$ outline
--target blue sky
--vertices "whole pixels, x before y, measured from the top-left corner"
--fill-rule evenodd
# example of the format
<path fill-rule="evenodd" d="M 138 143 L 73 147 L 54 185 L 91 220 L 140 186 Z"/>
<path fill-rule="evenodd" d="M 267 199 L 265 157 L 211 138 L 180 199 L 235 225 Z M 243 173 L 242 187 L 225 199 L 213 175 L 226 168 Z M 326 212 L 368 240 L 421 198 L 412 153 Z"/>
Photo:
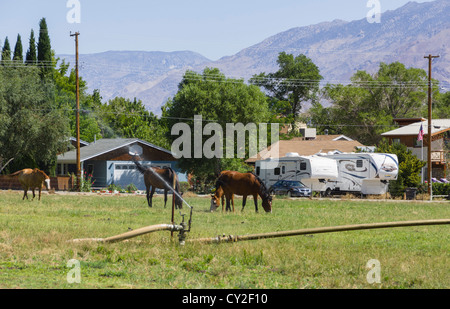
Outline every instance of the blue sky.
<path fill-rule="evenodd" d="M 93 53 L 111 50 L 169 51 L 190 50 L 197 52 L 213 60 L 234 54 L 243 49 L 259 42 L 270 36 L 294 27 L 304 26 L 337 19 L 350 21 L 365 18 L 370 9 L 367 5 L 369 0 L 275 0 L 229 0 L 225 1 L 201 0 L 167 0 L 163 1 L 141 0 L 77 0 L 81 6 L 80 23 L 69 23 L 66 18 L 70 10 L 67 6 L 68 0 L 0 0 L 0 45 L 7 35 L 13 48 L 16 41 L 17 33 L 21 34 L 25 52 L 28 48 L 30 29 L 39 30 L 39 21 L 42 17 L 46 18 L 49 28 L 52 46 L 57 54 L 74 54 L 74 40 L 70 36 L 70 32 L 80 31 L 80 53 Z M 406 4 L 408 0 L 379 0 L 382 12 L 398 8 Z M 417 1 L 415 2 L 427 2 L 431 0 Z"/>

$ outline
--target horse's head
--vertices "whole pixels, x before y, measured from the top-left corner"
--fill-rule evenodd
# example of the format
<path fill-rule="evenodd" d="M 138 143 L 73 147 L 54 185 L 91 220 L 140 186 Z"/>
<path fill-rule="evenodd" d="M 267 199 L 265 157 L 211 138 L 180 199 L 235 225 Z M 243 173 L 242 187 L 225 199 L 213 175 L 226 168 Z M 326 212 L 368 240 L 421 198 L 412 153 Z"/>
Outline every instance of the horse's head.
<path fill-rule="evenodd" d="M 260 194 L 262 198 L 262 205 L 265 211 L 268 212 L 272 212 L 272 197 L 267 189 L 267 188 L 264 183 L 257 175 L 253 174 L 259 183 L 260 187 Z"/>
<path fill-rule="evenodd" d="M 211 202 L 210 211 L 212 212 L 216 210 L 220 205 L 220 199 L 223 194 L 223 191 L 221 187 L 218 187 L 211 196 Z"/>
<path fill-rule="evenodd" d="M 265 211 L 268 212 L 272 212 L 272 196 L 268 195 L 267 196 L 266 195 L 264 199 L 263 197 L 262 205 Z"/>
<path fill-rule="evenodd" d="M 214 211 L 219 207 L 220 203 L 220 198 L 214 194 L 211 195 L 211 200 L 210 211 L 212 212 Z"/>
<path fill-rule="evenodd" d="M 47 190 L 49 190 L 51 189 L 50 182 L 50 178 L 44 171 L 36 169 L 38 174 L 39 174 L 42 179 L 43 183 L 43 184 Z"/>

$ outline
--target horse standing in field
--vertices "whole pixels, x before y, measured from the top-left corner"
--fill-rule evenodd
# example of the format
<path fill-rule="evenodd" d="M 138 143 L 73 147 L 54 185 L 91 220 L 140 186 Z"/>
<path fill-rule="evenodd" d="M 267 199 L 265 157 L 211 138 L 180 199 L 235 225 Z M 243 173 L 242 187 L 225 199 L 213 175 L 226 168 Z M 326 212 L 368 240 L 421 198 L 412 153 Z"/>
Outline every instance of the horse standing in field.
<path fill-rule="evenodd" d="M 137 161 L 133 160 L 139 171 L 144 177 L 144 181 L 146 188 L 146 195 L 149 208 L 152 207 L 152 198 L 157 187 L 158 189 L 164 189 L 164 207 L 166 207 L 167 197 L 167 191 L 171 189 L 175 179 L 175 190 L 178 194 L 173 193 L 174 195 L 176 208 L 182 209 L 182 199 L 179 197 L 182 195 L 177 175 L 173 169 L 169 167 L 164 168 L 152 167 L 147 168 L 145 167 Z"/>
<path fill-rule="evenodd" d="M 38 188 L 39 192 L 39 201 L 41 197 L 41 191 L 44 184 L 46 189 L 50 191 L 50 178 L 42 170 L 36 169 L 25 169 L 21 170 L 9 175 L 11 177 L 18 176 L 18 179 L 22 186 L 24 190 L 23 201 L 25 197 L 28 199 L 27 192 L 30 188 L 33 193 L 33 200 L 35 197 L 35 188 Z"/>
<path fill-rule="evenodd" d="M 226 202 L 227 204 L 226 209 L 231 211 L 230 200 L 232 204 L 234 213 L 234 194 L 243 196 L 243 205 L 242 210 L 243 212 L 246 202 L 247 195 L 252 195 L 254 200 L 255 207 L 255 211 L 258 212 L 257 198 L 258 194 L 262 199 L 262 206 L 266 212 L 271 212 L 272 208 L 272 198 L 262 180 L 252 173 L 242 173 L 234 171 L 222 171 L 216 182 L 216 190 L 214 195 L 212 195 L 211 204 L 211 210 L 216 209 L 220 204 L 220 200 L 222 197 L 222 211 L 223 209 L 223 194 L 226 198 Z"/>

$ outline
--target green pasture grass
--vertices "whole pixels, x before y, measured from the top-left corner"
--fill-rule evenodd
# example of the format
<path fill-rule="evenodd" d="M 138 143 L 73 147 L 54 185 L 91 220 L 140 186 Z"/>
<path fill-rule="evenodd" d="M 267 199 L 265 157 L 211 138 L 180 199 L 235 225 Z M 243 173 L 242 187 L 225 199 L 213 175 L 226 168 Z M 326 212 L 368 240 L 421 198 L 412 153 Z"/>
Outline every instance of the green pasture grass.
<path fill-rule="evenodd" d="M 143 235 L 124 242 L 109 244 L 91 242 L 73 243 L 69 240 L 81 238 L 105 238 L 146 226 L 171 222 L 171 199 L 165 209 L 161 195 L 154 197 L 153 209 L 148 207 L 144 196 L 126 195 L 66 194 L 43 194 L 41 200 L 22 200 L 22 193 L 18 191 L 0 191 L 0 288 L 78 288 L 140 288 L 161 289 L 184 288 L 231 289 L 366 288 L 433 288 L 450 288 L 449 245 L 450 226 L 423 226 L 310 235 L 218 244 L 186 243 L 184 247 L 179 245 L 176 232 L 172 240 L 168 231 Z M 186 239 L 213 237 L 220 235 L 238 235 L 352 224 L 450 218 L 449 202 L 377 201 L 325 199 L 273 199 L 273 213 L 265 213 L 259 205 L 259 213 L 255 213 L 253 200 L 248 198 L 245 210 L 241 211 L 241 199 L 236 199 L 236 213 L 209 212 L 209 197 L 187 197 L 187 202 L 194 207 L 191 230 Z M 365 266 L 371 258 L 380 261 L 380 283 L 369 283 L 366 278 L 370 270 Z M 67 264 L 72 258 L 80 262 L 81 283 L 68 283 L 67 276 L 72 269 Z M 182 222 L 178 209 L 175 213 L 175 223 Z M 189 211 L 185 205 L 181 212 L 189 219 Z"/>

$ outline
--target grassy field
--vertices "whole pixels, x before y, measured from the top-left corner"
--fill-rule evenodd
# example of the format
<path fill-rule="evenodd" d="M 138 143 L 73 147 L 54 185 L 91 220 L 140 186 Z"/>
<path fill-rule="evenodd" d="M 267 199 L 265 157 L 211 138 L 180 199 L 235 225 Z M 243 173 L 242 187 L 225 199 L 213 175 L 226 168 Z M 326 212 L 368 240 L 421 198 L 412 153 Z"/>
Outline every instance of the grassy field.
<path fill-rule="evenodd" d="M 170 222 L 171 208 L 164 209 L 162 197 L 154 197 L 154 208 L 147 207 L 144 196 L 122 195 L 103 195 L 43 194 L 41 201 L 22 201 L 22 193 L 17 191 L 0 191 L 0 288 L 160 288 L 164 289 L 181 288 L 297 289 L 304 288 L 450 288 L 450 227 L 446 225 L 344 232 L 219 244 L 188 243 L 184 246 L 179 246 L 176 235 L 172 241 L 169 233 L 165 231 L 144 235 L 125 242 L 105 244 L 91 242 L 73 243 L 67 241 L 77 238 L 108 237 L 145 226 Z M 209 197 L 186 197 L 188 203 L 194 207 L 192 231 L 186 236 L 190 239 L 228 234 L 239 235 L 317 227 L 365 223 L 450 218 L 450 203 L 344 200 L 274 199 L 273 213 L 255 213 L 252 199 L 248 200 L 245 212 L 227 213 L 209 213 Z M 365 266 L 371 258 L 380 261 L 380 283 L 368 283 L 367 276 L 370 270 Z M 81 283 L 69 283 L 67 279 L 72 266 L 67 264 L 73 258 L 80 262 Z M 178 211 L 175 217 L 176 224 L 182 221 Z M 182 212 L 188 214 L 188 210 L 183 208 Z"/>

